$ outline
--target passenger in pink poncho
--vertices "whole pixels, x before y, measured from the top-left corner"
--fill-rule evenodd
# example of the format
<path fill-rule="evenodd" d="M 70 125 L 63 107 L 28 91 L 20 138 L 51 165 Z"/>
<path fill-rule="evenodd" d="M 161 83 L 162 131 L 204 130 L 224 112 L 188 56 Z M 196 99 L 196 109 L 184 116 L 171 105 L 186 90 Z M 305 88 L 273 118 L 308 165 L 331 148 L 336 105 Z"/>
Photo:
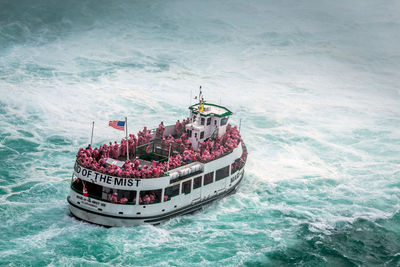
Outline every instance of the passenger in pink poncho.
<path fill-rule="evenodd" d="M 140 164 L 139 160 L 135 158 L 134 161 L 134 169 L 138 169 L 138 168 Z"/>
<path fill-rule="evenodd" d="M 160 171 L 159 167 L 155 167 L 154 169 L 153 167 L 153 176 L 155 177 L 159 177 L 160 175 Z"/>
<path fill-rule="evenodd" d="M 114 159 L 118 159 L 119 155 L 119 145 L 115 142 L 113 150 L 113 157 Z"/>
<path fill-rule="evenodd" d="M 163 136 L 163 132 L 164 134 L 165 128 L 163 122 L 161 122 L 158 127 L 156 131 L 156 136 L 159 137 Z"/>
<path fill-rule="evenodd" d="M 124 203 L 128 202 L 128 199 L 125 197 L 124 197 L 120 199 L 120 203 L 122 204 L 126 204 Z"/>
<path fill-rule="evenodd" d="M 124 138 L 121 142 L 121 144 L 120 151 L 122 156 L 126 156 L 126 142 Z"/>
<path fill-rule="evenodd" d="M 110 201 L 113 203 L 117 203 L 118 201 L 117 193 L 116 192 L 114 193 L 113 194 L 110 198 Z"/>
<path fill-rule="evenodd" d="M 149 195 L 146 194 L 144 198 L 143 199 L 144 204 L 149 204 L 151 200 L 149 196 Z"/>
<path fill-rule="evenodd" d="M 138 170 L 136 169 L 132 172 L 134 173 L 134 177 L 137 178 L 141 178 L 141 172 Z"/>
<path fill-rule="evenodd" d="M 155 199 L 155 196 L 152 194 L 150 194 L 149 198 L 150 196 L 150 203 L 154 203 Z"/>
<path fill-rule="evenodd" d="M 134 153 L 134 149 L 135 145 L 133 139 L 129 139 L 128 143 L 129 149 L 129 154 L 133 154 Z"/>

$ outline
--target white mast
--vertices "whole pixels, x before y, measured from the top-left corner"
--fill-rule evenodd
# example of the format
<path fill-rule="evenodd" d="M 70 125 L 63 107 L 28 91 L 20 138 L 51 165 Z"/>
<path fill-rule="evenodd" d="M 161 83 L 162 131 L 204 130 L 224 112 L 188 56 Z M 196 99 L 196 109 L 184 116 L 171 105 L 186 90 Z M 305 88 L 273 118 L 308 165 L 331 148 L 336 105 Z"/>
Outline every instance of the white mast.
<path fill-rule="evenodd" d="M 91 140 L 90 145 L 92 146 L 93 137 L 94 127 L 94 123 L 95 123 L 93 120 L 92 125 L 92 129 L 91 136 Z"/>

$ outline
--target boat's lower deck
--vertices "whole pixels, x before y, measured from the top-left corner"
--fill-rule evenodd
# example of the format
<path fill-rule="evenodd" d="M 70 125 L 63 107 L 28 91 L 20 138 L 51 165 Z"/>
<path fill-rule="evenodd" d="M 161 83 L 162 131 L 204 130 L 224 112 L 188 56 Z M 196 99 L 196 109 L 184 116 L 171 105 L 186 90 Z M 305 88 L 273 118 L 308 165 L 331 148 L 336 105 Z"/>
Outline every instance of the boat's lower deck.
<path fill-rule="evenodd" d="M 178 215 L 188 214 L 196 211 L 227 195 L 235 192 L 243 177 L 244 173 L 244 167 L 224 179 L 218 185 L 216 181 L 204 187 L 198 188 L 201 190 L 192 190 L 190 194 L 184 195 L 179 198 L 172 199 L 169 201 L 151 205 L 126 205 L 106 203 L 102 203 L 102 201 L 86 197 L 71 190 L 71 194 L 68 198 L 71 214 L 79 219 L 96 224 L 106 226 L 136 226 L 144 223 L 157 224 Z M 101 206 L 109 206 L 114 207 L 117 211 L 116 213 L 104 212 Z M 123 211 L 117 212 L 120 208 L 124 208 Z"/>

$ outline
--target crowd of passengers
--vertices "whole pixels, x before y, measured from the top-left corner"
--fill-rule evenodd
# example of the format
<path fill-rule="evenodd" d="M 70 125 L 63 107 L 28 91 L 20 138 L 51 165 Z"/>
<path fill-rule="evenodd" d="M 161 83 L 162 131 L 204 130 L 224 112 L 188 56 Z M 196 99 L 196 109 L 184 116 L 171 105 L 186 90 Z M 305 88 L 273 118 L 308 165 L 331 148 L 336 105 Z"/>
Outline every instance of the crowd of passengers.
<path fill-rule="evenodd" d="M 167 169 L 171 170 L 193 161 L 207 162 L 213 160 L 231 152 L 241 141 L 241 136 L 236 126 L 232 127 L 229 123 L 226 128 L 226 132 L 221 138 L 217 137 L 212 140 L 209 139 L 200 143 L 198 152 L 194 151 L 191 143 L 184 131 L 185 125 L 189 122 L 189 118 L 181 122 L 177 121 L 175 128 L 175 132 L 176 138 L 171 135 L 167 137 L 163 136 L 165 128 L 161 122 L 156 132 L 157 137 L 162 137 L 161 143 L 164 148 L 168 148 L 171 143 L 182 152 L 176 155 L 172 155 L 168 161 L 160 162 L 154 160 L 150 166 L 145 165 L 141 166 L 138 159 L 126 160 L 122 168 L 116 165 L 105 164 L 108 158 L 112 158 L 116 159 L 126 156 L 126 139 L 121 140 L 121 146 L 116 142 L 108 145 L 104 144 L 97 148 L 92 149 L 90 145 L 85 149 L 81 147 L 77 154 L 77 161 L 83 166 L 105 174 L 122 177 L 147 178 L 163 176 Z M 130 155 L 139 146 L 149 143 L 152 137 L 150 130 L 144 127 L 143 131 L 139 131 L 137 139 L 134 134 L 129 134 L 128 145 Z M 242 164 L 248 152 L 245 152 L 244 158 L 238 163 Z"/>
<path fill-rule="evenodd" d="M 160 202 L 160 197 L 157 196 L 155 192 L 150 192 L 143 197 L 139 195 L 139 204 L 141 205 L 148 204 L 152 204 Z M 123 195 L 121 199 L 118 198 L 118 195 L 115 191 L 111 196 L 109 200 L 113 203 L 118 203 L 125 204 L 130 200 L 124 196 Z M 136 203 L 136 198 L 135 196 L 132 200 L 132 204 L 135 205 Z M 166 201 L 168 200 L 168 196 L 166 194 L 164 197 L 164 201 Z"/>

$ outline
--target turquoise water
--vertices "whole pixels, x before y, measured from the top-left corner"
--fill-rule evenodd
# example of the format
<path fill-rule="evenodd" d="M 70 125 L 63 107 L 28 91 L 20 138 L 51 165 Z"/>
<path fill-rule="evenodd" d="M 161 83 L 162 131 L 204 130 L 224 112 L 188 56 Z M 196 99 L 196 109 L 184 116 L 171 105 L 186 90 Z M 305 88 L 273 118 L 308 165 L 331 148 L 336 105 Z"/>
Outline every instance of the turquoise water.
<path fill-rule="evenodd" d="M 0 2 L 0 265 L 31 266 L 87 265 L 92 266 L 128 265 L 151 266 L 271 266 L 286 265 L 309 266 L 400 265 L 400 30 L 399 3 L 395 1 L 252 1 L 18 1 Z M 121 139 L 121 133 L 106 126 L 109 120 L 118 120 L 128 116 L 129 129 L 135 133 L 144 125 L 153 128 L 161 121 L 168 125 L 187 115 L 191 92 L 194 97 L 200 84 L 208 101 L 228 106 L 235 114 L 231 122 L 237 125 L 242 118 L 242 135 L 249 151 L 245 177 L 237 193 L 196 214 L 175 218 L 160 225 L 105 229 L 75 220 L 68 215 L 67 196 L 76 151 L 90 141 L 91 122 L 95 121 L 95 144 Z"/>

